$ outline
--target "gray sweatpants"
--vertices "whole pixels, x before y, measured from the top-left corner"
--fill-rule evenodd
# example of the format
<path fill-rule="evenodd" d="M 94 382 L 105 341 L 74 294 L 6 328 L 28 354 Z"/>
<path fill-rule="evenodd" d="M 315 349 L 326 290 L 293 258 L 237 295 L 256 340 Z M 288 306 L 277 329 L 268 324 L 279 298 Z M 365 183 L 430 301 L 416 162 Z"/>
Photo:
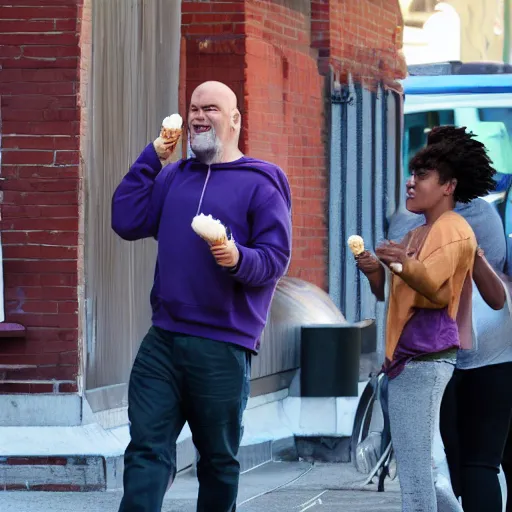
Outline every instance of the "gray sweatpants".
<path fill-rule="evenodd" d="M 439 424 L 441 403 L 445 389 L 453 373 L 454 366 L 447 362 L 435 361 L 414 361 L 407 364 L 400 376 L 389 381 L 389 411 L 392 441 L 396 456 L 398 476 L 401 488 L 403 512 L 462 512 L 462 508 L 455 496 L 448 481 L 437 473 L 433 459 L 433 446 L 435 437 L 440 439 Z"/>

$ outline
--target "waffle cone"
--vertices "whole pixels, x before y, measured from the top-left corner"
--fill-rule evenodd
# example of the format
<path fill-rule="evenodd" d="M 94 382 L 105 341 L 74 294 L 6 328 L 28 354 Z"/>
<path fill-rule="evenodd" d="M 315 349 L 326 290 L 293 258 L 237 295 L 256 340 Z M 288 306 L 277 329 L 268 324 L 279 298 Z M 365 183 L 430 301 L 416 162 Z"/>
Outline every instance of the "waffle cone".
<path fill-rule="evenodd" d="M 227 237 L 218 238 L 212 239 L 207 237 L 203 237 L 206 242 L 211 246 L 216 246 L 226 244 L 228 241 Z"/>
<path fill-rule="evenodd" d="M 171 151 L 174 151 L 182 134 L 182 128 L 176 129 L 166 128 L 162 127 L 161 129 L 160 136 L 165 143 L 171 143 L 170 146 Z"/>

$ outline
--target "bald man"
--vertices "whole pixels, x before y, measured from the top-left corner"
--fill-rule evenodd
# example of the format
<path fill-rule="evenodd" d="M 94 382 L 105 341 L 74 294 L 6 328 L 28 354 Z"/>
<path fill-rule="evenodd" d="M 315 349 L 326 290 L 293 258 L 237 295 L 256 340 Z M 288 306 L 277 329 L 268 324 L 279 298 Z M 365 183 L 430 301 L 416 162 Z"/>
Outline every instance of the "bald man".
<path fill-rule="evenodd" d="M 257 354 L 261 335 L 277 283 L 287 270 L 291 252 L 291 204 L 289 187 L 285 174 L 275 165 L 245 156 L 239 149 L 241 118 L 234 92 L 220 82 L 205 82 L 194 91 L 189 108 L 188 131 L 193 158 L 162 166 L 170 155 L 170 150 L 160 138 L 145 148 L 115 191 L 112 206 L 112 225 L 115 232 L 126 241 L 153 237 L 159 242 L 153 289 L 151 293 L 152 326 L 142 342 L 131 372 L 128 397 L 131 441 L 125 453 L 124 492 L 120 512 L 159 512 L 169 482 L 176 474 L 176 441 L 185 423 L 189 424 L 199 456 L 197 471 L 199 483 L 197 512 L 231 512 L 236 510 L 239 474 L 237 455 L 241 438 L 242 415 L 248 398 L 251 354 Z M 191 228 L 192 218 L 199 213 L 210 214 L 225 225 L 232 237 L 229 243 L 211 249 Z"/>

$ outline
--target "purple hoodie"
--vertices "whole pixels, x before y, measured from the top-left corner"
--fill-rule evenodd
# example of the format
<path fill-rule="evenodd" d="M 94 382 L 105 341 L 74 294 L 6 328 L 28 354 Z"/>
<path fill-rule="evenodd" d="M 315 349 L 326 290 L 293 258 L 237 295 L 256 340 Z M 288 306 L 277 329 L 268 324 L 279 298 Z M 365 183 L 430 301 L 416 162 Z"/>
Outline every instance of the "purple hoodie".
<path fill-rule="evenodd" d="M 291 209 L 290 190 L 285 174 L 277 166 L 245 156 L 234 162 L 206 166 L 195 159 L 183 160 L 162 168 L 153 145 L 149 144 L 140 155 L 114 193 L 112 205 L 112 228 L 124 240 L 135 240 L 152 237 L 158 240 L 158 252 L 151 298 L 153 324 L 165 330 L 237 344 L 256 352 L 259 348 L 259 339 L 265 324 L 273 294 L 278 281 L 287 271 L 291 253 Z M 225 224 L 230 230 L 240 252 L 240 261 L 234 272 L 221 267 L 215 261 L 207 244 L 191 228 L 192 218 L 199 213 L 210 214 Z"/>

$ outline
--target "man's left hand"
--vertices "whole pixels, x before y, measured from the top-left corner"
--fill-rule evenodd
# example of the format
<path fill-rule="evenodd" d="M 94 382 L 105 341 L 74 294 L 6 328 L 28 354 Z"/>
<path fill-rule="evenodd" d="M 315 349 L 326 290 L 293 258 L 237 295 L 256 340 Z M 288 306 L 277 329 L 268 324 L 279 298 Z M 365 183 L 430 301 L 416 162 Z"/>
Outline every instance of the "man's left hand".
<path fill-rule="evenodd" d="M 233 241 L 228 241 L 226 244 L 218 245 L 211 247 L 211 251 L 218 265 L 228 268 L 233 268 L 237 266 L 240 256 L 239 251 L 236 245 Z"/>

